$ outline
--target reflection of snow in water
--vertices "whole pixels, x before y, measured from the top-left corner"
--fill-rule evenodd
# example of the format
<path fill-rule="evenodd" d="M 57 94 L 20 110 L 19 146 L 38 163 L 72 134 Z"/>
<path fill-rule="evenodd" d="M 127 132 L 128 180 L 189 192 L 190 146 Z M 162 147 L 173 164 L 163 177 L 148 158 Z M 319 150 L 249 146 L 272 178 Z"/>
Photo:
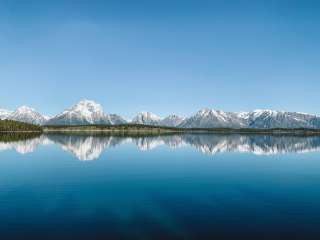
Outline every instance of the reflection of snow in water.
<path fill-rule="evenodd" d="M 23 140 L 15 142 L 0 142 L 0 151 L 9 150 L 14 150 L 21 154 L 25 154 L 34 152 L 39 145 L 48 145 L 53 143 L 45 136 L 43 135 L 39 137 L 31 139 Z"/>
<path fill-rule="evenodd" d="M 68 139 L 70 140 L 64 142 L 63 144 L 59 143 L 64 150 L 72 153 L 80 160 L 93 160 L 99 158 L 99 157 L 103 151 L 103 150 L 107 148 L 109 143 L 108 141 L 96 141 L 95 137 L 90 136 L 78 141 L 72 141 L 72 139 Z"/>
<path fill-rule="evenodd" d="M 129 137 L 107 136 L 73 135 L 53 134 L 51 135 L 43 135 L 38 138 L 8 143 L 0 142 L 0 151 L 10 150 L 14 150 L 22 154 L 30 153 L 35 151 L 39 145 L 58 144 L 62 149 L 71 153 L 80 160 L 93 160 L 99 158 L 102 153 L 105 149 L 125 143 L 135 144 L 139 150 L 144 151 L 151 150 L 159 146 L 165 145 L 171 148 L 176 148 L 184 146 L 191 146 L 206 154 L 214 154 L 228 152 L 251 153 L 259 155 L 281 154 L 290 153 L 304 153 L 314 151 L 320 151 L 320 137 L 277 136 L 267 135 L 263 136 L 259 135 L 225 135 L 203 134 L 187 134 L 167 136 L 135 137 L 133 138 Z"/>

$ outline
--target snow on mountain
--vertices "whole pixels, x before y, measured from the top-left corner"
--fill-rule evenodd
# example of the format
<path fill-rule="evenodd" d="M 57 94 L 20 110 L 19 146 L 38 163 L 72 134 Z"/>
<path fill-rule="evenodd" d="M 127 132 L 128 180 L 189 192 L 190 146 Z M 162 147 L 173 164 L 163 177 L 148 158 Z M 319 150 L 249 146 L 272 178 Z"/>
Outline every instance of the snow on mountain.
<path fill-rule="evenodd" d="M 122 117 L 116 114 L 108 114 L 107 116 L 109 119 L 112 125 L 113 123 L 113 125 L 126 124 L 127 122 L 127 120 L 126 120 Z"/>
<path fill-rule="evenodd" d="M 237 114 L 228 112 L 224 112 L 219 110 L 207 109 L 203 109 L 199 111 L 194 115 L 190 117 L 185 119 L 179 126 L 179 127 L 190 128 L 228 128 L 226 127 L 233 128 L 240 128 L 244 126 L 245 126 L 245 122 L 243 118 L 239 117 Z"/>
<path fill-rule="evenodd" d="M 172 127 L 176 127 L 182 123 L 184 119 L 184 118 L 181 117 L 177 115 L 170 115 L 160 121 L 159 124 L 159 125 L 164 126 Z"/>
<path fill-rule="evenodd" d="M 35 109 L 25 106 L 21 106 L 23 107 L 20 107 L 15 111 L 10 114 L 7 118 L 7 119 L 12 120 L 28 123 L 33 124 L 40 125 L 44 124 L 47 120 L 47 117 L 46 117 L 35 111 Z"/>
<path fill-rule="evenodd" d="M 8 110 L 4 109 L 0 109 L 0 120 L 3 120 L 8 118 L 11 113 L 12 115 L 13 111 Z"/>
<path fill-rule="evenodd" d="M 46 123 L 49 125 L 76 125 L 97 124 L 111 124 L 111 121 L 109 117 L 105 114 L 104 115 L 103 109 L 101 105 L 93 101 L 89 100 L 83 100 L 81 101 L 70 108 L 66 110 L 52 118 Z"/>
<path fill-rule="evenodd" d="M 300 113 L 269 110 L 256 110 L 250 113 L 247 119 L 247 127 L 252 128 L 320 128 L 320 118 L 314 115 Z"/>
<path fill-rule="evenodd" d="M 132 119 L 131 123 L 137 124 L 154 125 L 159 125 L 161 118 L 155 114 L 154 114 L 150 112 L 140 112 L 142 113 L 138 113 L 137 116 Z"/>
<path fill-rule="evenodd" d="M 196 113 L 195 115 L 188 118 L 181 123 L 178 127 L 193 128 L 225 128 L 223 127 L 232 128 L 260 128 L 264 129 L 273 128 L 320 128 L 320 118 L 314 115 L 306 114 L 302 113 L 267 110 L 255 110 L 251 112 L 244 112 L 236 113 L 219 111 L 208 109 L 203 109 Z"/>
<path fill-rule="evenodd" d="M 243 112 L 235 113 L 205 108 L 199 111 L 195 114 L 185 119 L 175 115 L 171 115 L 163 119 L 156 115 L 150 112 L 142 112 L 132 119 L 130 123 L 139 124 L 174 127 L 191 128 L 260 128 L 264 129 L 271 128 L 315 128 L 320 129 L 320 117 L 318 116 L 304 113 L 279 111 L 259 109 L 249 112 Z M 0 108 L 0 119 L 9 119 L 29 123 L 41 125 L 45 124 L 52 125 L 76 125 L 99 124 L 106 124 L 115 125 L 128 123 L 129 122 L 117 114 L 108 114 L 104 113 L 102 106 L 94 101 L 87 100 L 83 100 L 50 119 L 37 112 L 32 108 L 25 106 L 19 108 L 13 112 L 6 110 Z"/>
<path fill-rule="evenodd" d="M 123 124 L 127 121 L 120 116 L 115 114 L 105 114 L 101 105 L 93 101 L 89 100 L 83 100 L 75 105 L 52 118 L 46 123 L 49 125 L 76 125 L 99 124 Z"/>
<path fill-rule="evenodd" d="M 176 115 L 170 115 L 163 119 L 155 114 L 150 112 L 141 112 L 137 114 L 137 116 L 132 119 L 131 123 L 138 124 L 152 125 L 161 126 L 175 127 L 182 123 L 182 121 L 185 119 L 181 117 Z"/>

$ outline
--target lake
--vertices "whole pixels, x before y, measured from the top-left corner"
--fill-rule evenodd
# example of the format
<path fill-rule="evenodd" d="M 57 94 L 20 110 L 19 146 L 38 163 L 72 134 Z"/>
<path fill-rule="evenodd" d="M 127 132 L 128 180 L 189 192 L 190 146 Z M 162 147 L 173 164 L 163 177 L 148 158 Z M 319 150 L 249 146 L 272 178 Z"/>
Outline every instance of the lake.
<path fill-rule="evenodd" d="M 320 137 L 256 135 L 190 134 L 151 136 L 121 136 L 78 134 L 48 134 L 29 139 L 0 142 L 0 239 L 269 239 L 320 239 Z"/>

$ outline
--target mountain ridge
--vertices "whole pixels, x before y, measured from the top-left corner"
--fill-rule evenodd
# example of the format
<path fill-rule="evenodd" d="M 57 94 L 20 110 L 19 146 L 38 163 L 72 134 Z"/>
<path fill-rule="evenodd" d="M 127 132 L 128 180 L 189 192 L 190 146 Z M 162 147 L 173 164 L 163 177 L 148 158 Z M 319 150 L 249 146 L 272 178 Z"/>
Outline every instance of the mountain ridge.
<path fill-rule="evenodd" d="M 208 108 L 204 108 L 189 117 L 183 117 L 173 114 L 163 118 L 151 112 L 140 112 L 131 120 L 127 120 L 116 114 L 105 113 L 101 105 L 91 100 L 83 99 L 76 104 L 66 109 L 60 113 L 50 118 L 41 114 L 34 109 L 26 106 L 20 107 L 14 111 L 10 111 L 5 109 L 0 109 L 0 119 L 5 119 L 19 121 L 39 125 L 107 125 L 134 124 L 138 124 L 156 126 L 186 128 L 247 128 L 260 129 L 283 128 L 301 128 L 320 129 L 320 116 L 298 112 L 278 111 L 267 109 L 259 109 L 247 112 L 228 112 Z"/>

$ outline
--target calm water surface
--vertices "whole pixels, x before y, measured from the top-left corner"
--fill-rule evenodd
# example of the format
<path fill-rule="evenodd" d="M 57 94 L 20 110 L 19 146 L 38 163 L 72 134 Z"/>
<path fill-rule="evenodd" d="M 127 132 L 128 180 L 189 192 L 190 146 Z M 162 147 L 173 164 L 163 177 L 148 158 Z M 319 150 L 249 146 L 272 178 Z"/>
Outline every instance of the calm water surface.
<path fill-rule="evenodd" d="M 251 135 L 209 135 L 191 134 L 167 136 L 141 137 L 96 136 L 84 135 L 62 135 L 56 134 L 17 142 L 0 142 L 0 239 L 269 239 L 320 239 L 320 137 L 295 137 Z"/>

